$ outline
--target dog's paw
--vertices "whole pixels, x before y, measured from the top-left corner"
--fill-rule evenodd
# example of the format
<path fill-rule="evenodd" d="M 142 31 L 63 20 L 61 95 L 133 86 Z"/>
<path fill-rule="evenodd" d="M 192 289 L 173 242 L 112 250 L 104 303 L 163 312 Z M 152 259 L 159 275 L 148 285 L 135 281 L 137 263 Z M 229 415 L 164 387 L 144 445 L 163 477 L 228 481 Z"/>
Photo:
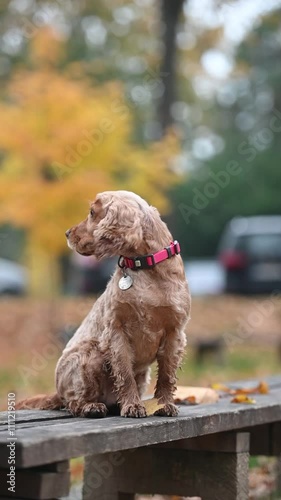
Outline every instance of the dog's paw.
<path fill-rule="evenodd" d="M 166 404 L 165 406 L 155 411 L 154 415 L 157 416 L 163 416 L 174 417 L 178 416 L 179 411 L 177 407 L 173 404 Z"/>
<path fill-rule="evenodd" d="M 81 415 L 82 417 L 91 418 L 102 418 L 106 416 L 108 411 L 108 410 L 105 404 L 101 403 L 87 403 L 82 407 L 81 411 Z"/>
<path fill-rule="evenodd" d="M 138 418 L 142 418 L 147 416 L 146 410 L 144 406 L 140 404 L 132 404 L 123 406 L 121 412 L 121 416 L 125 417 Z"/>

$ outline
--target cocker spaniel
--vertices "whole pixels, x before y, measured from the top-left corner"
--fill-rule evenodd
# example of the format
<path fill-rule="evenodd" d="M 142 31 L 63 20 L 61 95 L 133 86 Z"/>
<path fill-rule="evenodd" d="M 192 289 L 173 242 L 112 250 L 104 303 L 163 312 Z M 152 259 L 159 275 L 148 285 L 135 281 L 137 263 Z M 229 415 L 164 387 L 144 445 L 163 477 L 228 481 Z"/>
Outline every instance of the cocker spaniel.
<path fill-rule="evenodd" d="M 124 191 L 109 191 L 98 194 L 86 219 L 66 232 L 68 246 L 84 256 L 95 255 L 99 260 L 105 257 L 120 256 L 116 269 L 104 292 L 94 304 L 92 309 L 65 348 L 58 362 L 56 370 L 56 393 L 52 396 L 39 396 L 20 402 L 16 408 L 67 409 L 75 416 L 104 417 L 111 406 L 119 405 L 121 415 L 125 417 L 146 417 L 146 410 L 141 399 L 149 380 L 150 366 L 156 360 L 158 364 L 158 375 L 154 396 L 163 406 L 154 414 L 162 416 L 176 416 L 179 410 L 173 403 L 173 396 L 176 386 L 176 371 L 182 359 L 186 343 L 185 328 L 190 312 L 190 298 L 178 242 L 174 241 L 166 225 L 161 219 L 157 210 L 135 193 Z"/>

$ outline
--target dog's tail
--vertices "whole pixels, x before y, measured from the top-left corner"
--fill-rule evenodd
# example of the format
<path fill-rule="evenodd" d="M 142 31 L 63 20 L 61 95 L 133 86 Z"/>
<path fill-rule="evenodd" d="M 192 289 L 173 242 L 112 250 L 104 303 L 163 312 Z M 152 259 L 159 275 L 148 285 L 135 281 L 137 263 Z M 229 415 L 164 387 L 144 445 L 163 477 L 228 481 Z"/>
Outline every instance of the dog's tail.
<path fill-rule="evenodd" d="M 39 395 L 19 401 L 16 405 L 15 410 L 25 409 L 29 409 L 52 410 L 58 410 L 63 408 L 64 406 L 63 402 L 56 393 L 50 396 L 44 395 Z"/>

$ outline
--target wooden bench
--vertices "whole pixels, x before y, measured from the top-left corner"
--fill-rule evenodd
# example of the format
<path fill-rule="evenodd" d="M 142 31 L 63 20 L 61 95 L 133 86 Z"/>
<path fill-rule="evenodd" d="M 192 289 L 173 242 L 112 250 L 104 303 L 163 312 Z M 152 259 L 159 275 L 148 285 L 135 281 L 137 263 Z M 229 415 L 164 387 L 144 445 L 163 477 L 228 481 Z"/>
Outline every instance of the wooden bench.
<path fill-rule="evenodd" d="M 249 454 L 278 456 L 281 452 L 281 376 L 268 378 L 270 393 L 266 395 L 255 395 L 256 404 L 232 404 L 230 396 L 222 397 L 218 403 L 201 406 L 181 406 L 180 416 L 175 418 L 151 417 L 144 419 L 126 419 L 119 417 L 110 417 L 99 420 L 73 418 L 66 412 L 44 411 L 18 411 L 16 417 L 16 493 L 8 492 L 7 475 L 9 449 L 7 445 L 13 439 L 8 433 L 6 412 L 1 414 L 0 427 L 0 495 L 1 499 L 55 499 L 68 495 L 70 486 L 69 459 L 80 456 L 85 456 L 83 500 L 133 500 L 136 493 L 197 496 L 205 500 L 246 500 L 248 496 L 248 470 Z M 242 386 L 255 384 L 256 380 L 231 385 Z"/>

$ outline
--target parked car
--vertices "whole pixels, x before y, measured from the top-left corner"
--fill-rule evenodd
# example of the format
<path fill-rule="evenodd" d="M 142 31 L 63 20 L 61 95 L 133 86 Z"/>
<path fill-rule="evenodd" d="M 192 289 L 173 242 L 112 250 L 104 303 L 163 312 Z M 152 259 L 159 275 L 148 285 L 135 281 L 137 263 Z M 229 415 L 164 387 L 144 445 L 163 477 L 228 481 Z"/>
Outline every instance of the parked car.
<path fill-rule="evenodd" d="M 28 284 L 27 272 L 25 268 L 13 262 L 6 259 L 0 259 L 0 295 L 20 295 L 24 294 L 27 290 Z"/>
<path fill-rule="evenodd" d="M 71 294 L 80 294 L 84 295 L 91 294 L 100 294 L 104 291 L 116 265 L 116 259 L 105 259 L 99 262 L 94 256 L 88 257 L 82 256 L 73 251 L 70 261 L 66 286 L 66 291 Z"/>
<path fill-rule="evenodd" d="M 281 216 L 266 216 L 238 217 L 231 220 L 228 224 L 223 234 L 219 248 L 219 259 L 226 272 L 226 292 L 249 293 L 269 293 L 275 290 L 281 290 Z"/>

